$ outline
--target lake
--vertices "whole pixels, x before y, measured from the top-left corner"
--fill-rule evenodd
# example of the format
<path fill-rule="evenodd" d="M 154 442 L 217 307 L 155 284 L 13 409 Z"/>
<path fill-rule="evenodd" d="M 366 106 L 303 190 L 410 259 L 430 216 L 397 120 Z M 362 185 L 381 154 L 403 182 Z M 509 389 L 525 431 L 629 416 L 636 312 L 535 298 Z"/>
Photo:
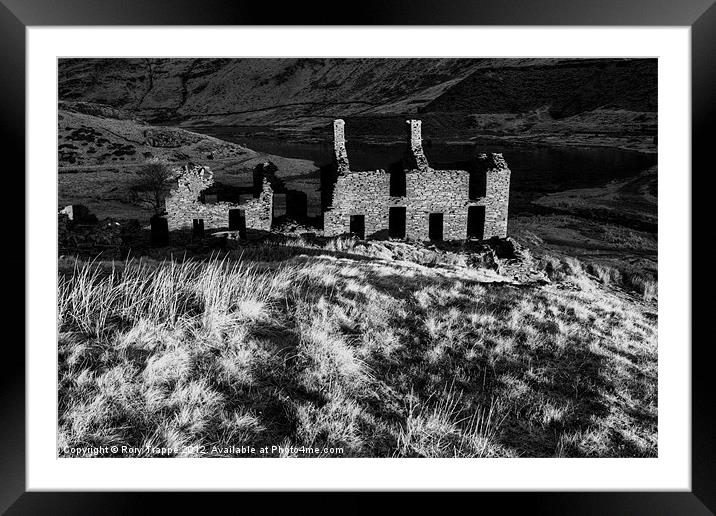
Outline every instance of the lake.
<path fill-rule="evenodd" d="M 499 152 L 503 154 L 512 172 L 510 208 L 511 214 L 538 210 L 531 203 L 532 199 L 544 194 L 572 189 L 602 186 L 612 180 L 632 177 L 657 163 L 657 155 L 606 147 L 561 147 L 537 145 L 522 145 L 488 140 L 465 143 L 424 140 L 424 151 L 433 168 L 446 168 L 468 159 L 477 152 Z M 333 158 L 333 145 L 330 141 L 305 143 L 288 141 L 280 138 L 249 134 L 240 128 L 213 126 L 209 127 L 192 127 L 191 130 L 243 145 L 258 152 L 313 161 L 318 167 L 331 163 Z M 403 143 L 369 143 L 348 140 L 346 145 L 352 170 L 365 170 L 385 168 L 401 158 L 407 146 Z M 309 205 L 316 205 L 310 198 L 312 181 L 318 181 L 318 174 L 315 179 L 303 178 L 298 189 L 309 192 Z"/>

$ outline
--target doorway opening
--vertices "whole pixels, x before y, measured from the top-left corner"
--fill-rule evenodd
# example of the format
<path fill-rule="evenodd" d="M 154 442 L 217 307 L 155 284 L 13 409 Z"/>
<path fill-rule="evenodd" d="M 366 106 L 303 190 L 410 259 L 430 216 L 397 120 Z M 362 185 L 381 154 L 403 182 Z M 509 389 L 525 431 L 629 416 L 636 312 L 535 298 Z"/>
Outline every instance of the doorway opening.
<path fill-rule="evenodd" d="M 467 234 L 467 238 L 482 239 L 484 238 L 485 210 L 485 206 L 470 206 L 468 209 Z"/>
<path fill-rule="evenodd" d="M 192 240 L 200 240 L 204 239 L 205 235 L 204 226 L 204 219 L 193 219 L 193 227 Z"/>
<path fill-rule="evenodd" d="M 439 241 L 443 240 L 443 213 L 430 213 L 429 216 L 429 240 L 434 241 Z"/>
<path fill-rule="evenodd" d="M 238 209 L 229 209 L 229 231 L 238 231 L 241 239 L 246 239 L 246 225 L 245 210 L 236 208 Z"/>
<path fill-rule="evenodd" d="M 350 221 L 349 232 L 354 235 L 361 239 L 365 239 L 365 215 L 350 215 Z"/>
<path fill-rule="evenodd" d="M 389 212 L 389 238 L 404 239 L 406 235 L 406 207 L 390 207 Z"/>

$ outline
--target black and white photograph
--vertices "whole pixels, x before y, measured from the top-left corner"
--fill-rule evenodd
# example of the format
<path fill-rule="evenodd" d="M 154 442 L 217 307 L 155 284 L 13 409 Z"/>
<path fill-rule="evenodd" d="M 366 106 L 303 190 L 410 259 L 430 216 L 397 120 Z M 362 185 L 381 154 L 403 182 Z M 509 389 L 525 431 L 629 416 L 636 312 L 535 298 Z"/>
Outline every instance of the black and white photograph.
<path fill-rule="evenodd" d="M 57 60 L 57 170 L 58 278 L 57 305 L 57 454 L 59 458 L 249 457 L 254 458 L 650 458 L 659 457 L 657 328 L 658 60 L 654 58 L 71 58 Z"/>

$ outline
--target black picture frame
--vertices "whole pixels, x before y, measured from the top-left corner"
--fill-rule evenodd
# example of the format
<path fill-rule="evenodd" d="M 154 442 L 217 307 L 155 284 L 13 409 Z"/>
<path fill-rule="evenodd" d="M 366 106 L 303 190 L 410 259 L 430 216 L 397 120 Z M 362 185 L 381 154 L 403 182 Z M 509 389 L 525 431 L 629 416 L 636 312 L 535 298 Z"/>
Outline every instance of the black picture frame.
<path fill-rule="evenodd" d="M 179 493 L 101 493 L 25 492 L 25 375 L 24 328 L 17 322 L 26 319 L 23 277 L 10 271 L 24 269 L 27 276 L 33 272 L 25 268 L 25 189 L 24 172 L 25 102 L 25 31 L 28 26 L 97 25 L 290 25 L 468 25 L 590 25 L 691 26 L 692 116 L 692 169 L 707 175 L 713 167 L 709 162 L 716 108 L 713 98 L 716 91 L 716 7 L 713 0 L 533 0 L 459 0 L 447 3 L 430 0 L 363 0 L 352 7 L 335 2 L 291 2 L 278 8 L 274 3 L 239 0 L 0 0 L 0 37 L 2 141 L 12 165 L 6 164 L 3 177 L 5 192 L 11 192 L 16 206 L 6 203 L 5 241 L 13 243 L 13 254 L 0 254 L 5 276 L 6 298 L 3 371 L 0 375 L 0 415 L 0 510 L 12 514 L 125 514 L 145 511 L 153 497 L 168 511 L 171 505 L 185 506 L 188 495 Z M 489 501 L 499 503 L 501 512 L 523 506 L 535 514 L 711 514 L 716 512 L 716 433 L 714 429 L 710 354 L 711 338 L 692 345 L 692 491 L 686 492 L 490 493 L 450 495 L 450 505 Z M 307 510 L 336 507 L 333 502 L 337 494 L 299 494 L 294 504 L 306 503 Z M 210 494 L 229 504 L 240 495 L 242 507 L 249 501 L 271 507 L 270 493 Z M 363 494 L 349 493 L 350 500 L 339 500 L 341 512 L 374 510 L 375 502 L 365 502 Z M 414 493 L 405 506 L 429 507 L 423 493 Z M 692 210 L 692 220 L 699 220 L 707 207 Z M 683 171 L 685 181 L 693 177 L 692 171 Z M 695 257 L 692 270 L 700 270 Z M 691 346 L 690 341 L 677 344 Z"/>

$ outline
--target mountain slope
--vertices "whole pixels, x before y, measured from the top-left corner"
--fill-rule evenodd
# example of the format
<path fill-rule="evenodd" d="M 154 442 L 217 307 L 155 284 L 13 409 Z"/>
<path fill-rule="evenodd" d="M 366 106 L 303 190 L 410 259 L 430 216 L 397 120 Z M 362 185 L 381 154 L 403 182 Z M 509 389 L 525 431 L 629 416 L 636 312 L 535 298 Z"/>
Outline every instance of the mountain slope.
<path fill-rule="evenodd" d="M 521 113 L 550 106 L 554 115 L 571 115 L 598 107 L 609 106 L 637 111 L 654 111 L 656 104 L 656 60 L 597 60 L 523 59 L 276 59 L 62 59 L 59 65 L 59 99 L 100 103 L 128 110 L 150 121 L 164 120 L 225 125 L 287 125 L 302 128 L 325 125 L 328 119 L 336 116 L 450 112 L 470 114 L 506 112 Z"/>
<path fill-rule="evenodd" d="M 323 59 L 98 59 L 60 61 L 60 99 L 89 101 L 132 110 L 147 118 L 189 118 L 221 115 L 228 119 L 243 120 L 239 115 L 280 107 L 290 116 L 312 114 L 324 104 L 343 106 L 353 112 L 405 98 L 464 76 L 476 67 L 474 61 L 433 59 L 419 60 Z M 428 101 L 441 91 L 436 92 L 427 96 Z M 280 116 L 274 114 L 271 118 L 280 122 Z"/>
<path fill-rule="evenodd" d="M 655 60 L 642 59 L 630 60 L 617 60 L 585 59 L 561 63 L 557 66 L 507 67 L 477 70 L 447 90 L 424 107 L 421 111 L 456 111 L 474 113 L 513 113 L 526 112 L 548 105 L 550 114 L 557 119 L 600 108 L 617 109 L 644 112 L 657 111 L 657 68 Z"/>

